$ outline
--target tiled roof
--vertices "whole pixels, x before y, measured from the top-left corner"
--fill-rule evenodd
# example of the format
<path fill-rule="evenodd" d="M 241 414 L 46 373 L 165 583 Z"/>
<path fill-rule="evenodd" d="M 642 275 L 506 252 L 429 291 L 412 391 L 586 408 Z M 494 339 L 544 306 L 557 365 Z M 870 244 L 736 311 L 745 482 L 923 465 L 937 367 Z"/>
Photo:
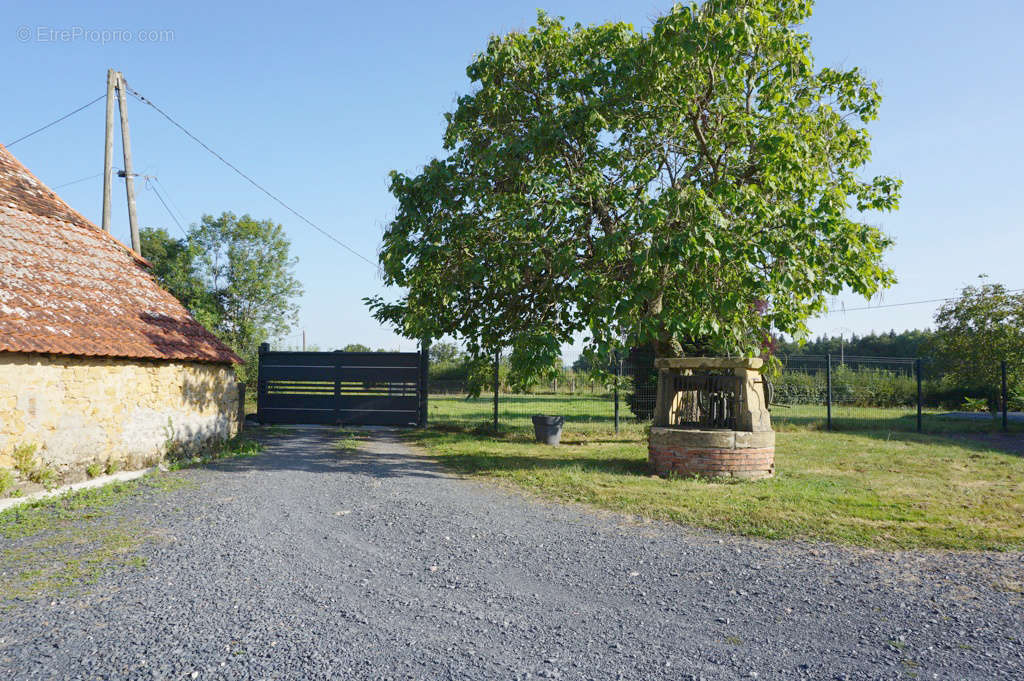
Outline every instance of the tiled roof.
<path fill-rule="evenodd" d="M 239 358 L 192 317 L 178 300 L 158 285 L 146 262 L 117 240 L 74 211 L 0 145 L 0 351 L 51 353 L 71 355 L 221 362 L 240 362 Z"/>

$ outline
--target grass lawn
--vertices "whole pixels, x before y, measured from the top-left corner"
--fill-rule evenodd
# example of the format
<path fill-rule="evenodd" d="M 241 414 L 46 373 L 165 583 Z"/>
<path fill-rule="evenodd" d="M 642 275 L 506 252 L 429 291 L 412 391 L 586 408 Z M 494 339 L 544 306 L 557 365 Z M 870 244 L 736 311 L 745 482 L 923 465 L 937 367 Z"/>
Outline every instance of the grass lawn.
<path fill-rule="evenodd" d="M 977 550 L 1024 550 L 1024 457 L 998 451 L 979 443 L 887 429 L 828 433 L 792 421 L 780 423 L 776 449 L 776 478 L 755 482 L 717 482 L 693 479 L 667 479 L 651 476 L 647 464 L 646 440 L 642 425 L 628 424 L 615 436 L 604 421 L 568 419 L 562 447 L 536 445 L 525 428 L 513 428 L 496 436 L 476 427 L 487 418 L 463 403 L 461 417 L 409 435 L 446 465 L 461 473 L 498 480 L 551 499 L 584 503 L 616 511 L 765 538 L 802 538 L 889 549 L 926 548 Z M 443 402 L 431 396 L 431 417 L 436 425 Z"/>

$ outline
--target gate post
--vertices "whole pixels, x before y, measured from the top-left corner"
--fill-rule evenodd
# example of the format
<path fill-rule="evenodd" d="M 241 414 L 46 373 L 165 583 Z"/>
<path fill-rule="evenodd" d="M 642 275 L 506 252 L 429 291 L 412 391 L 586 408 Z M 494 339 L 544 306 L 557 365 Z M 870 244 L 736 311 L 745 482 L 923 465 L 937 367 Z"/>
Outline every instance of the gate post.
<path fill-rule="evenodd" d="M 264 342 L 259 345 L 258 352 L 257 379 L 257 420 L 261 425 L 264 423 L 263 412 L 266 395 L 266 386 L 263 377 L 263 354 L 269 351 L 269 343 Z M 242 409 L 244 414 L 244 405 Z"/>
<path fill-rule="evenodd" d="M 429 354 L 430 340 L 426 338 L 421 341 L 419 375 L 419 381 L 418 428 L 424 428 L 427 426 L 428 416 L 429 374 Z"/>

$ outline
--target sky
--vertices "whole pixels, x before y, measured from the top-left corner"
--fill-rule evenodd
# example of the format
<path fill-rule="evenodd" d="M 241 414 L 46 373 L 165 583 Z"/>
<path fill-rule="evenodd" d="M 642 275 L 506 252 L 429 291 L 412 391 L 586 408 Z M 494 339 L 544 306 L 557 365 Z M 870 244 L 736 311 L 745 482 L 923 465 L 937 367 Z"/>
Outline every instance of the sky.
<path fill-rule="evenodd" d="M 464 69 L 492 34 L 525 29 L 535 23 L 537 8 L 586 24 L 625 19 L 644 31 L 670 2 L 571 0 L 487 3 L 463 1 L 360 3 L 338 2 L 34 2 L 8 3 L 0 29 L 0 58 L 6 66 L 4 106 L 0 107 L 0 143 L 8 143 L 103 94 L 107 68 L 122 70 L 128 83 L 247 174 L 327 231 L 373 261 L 396 202 L 388 191 L 388 171 L 414 173 L 441 150 L 443 115 L 470 86 Z M 845 335 L 931 326 L 937 303 L 884 308 L 875 306 L 949 297 L 984 274 L 1012 289 L 1024 288 L 1020 259 L 1024 249 L 1024 151 L 1022 83 L 1024 4 L 1013 0 L 981 0 L 971 3 L 924 0 L 820 0 L 808 25 L 817 66 L 858 67 L 879 83 L 883 101 L 878 121 L 871 124 L 874 157 L 865 175 L 892 174 L 905 182 L 899 211 L 870 218 L 897 242 L 886 258 L 900 281 L 871 302 L 850 294 L 833 299 L 830 313 L 810 322 L 812 334 Z M 329 350 L 351 343 L 411 351 L 416 345 L 374 321 L 361 301 L 367 295 L 399 296 L 384 287 L 373 267 L 323 236 L 243 180 L 137 99 L 127 100 L 135 172 L 152 176 L 185 227 L 204 215 L 230 211 L 284 224 L 299 262 L 295 272 L 304 285 L 299 324 L 283 345 L 299 345 L 303 329 L 308 343 Z M 101 216 L 104 109 L 102 102 L 14 146 L 10 151 L 73 207 L 98 225 Z M 136 188 L 140 224 L 180 232 L 153 190 L 140 180 Z M 130 244 L 123 183 L 114 184 L 112 234 Z M 122 167 L 118 139 L 114 167 Z"/>

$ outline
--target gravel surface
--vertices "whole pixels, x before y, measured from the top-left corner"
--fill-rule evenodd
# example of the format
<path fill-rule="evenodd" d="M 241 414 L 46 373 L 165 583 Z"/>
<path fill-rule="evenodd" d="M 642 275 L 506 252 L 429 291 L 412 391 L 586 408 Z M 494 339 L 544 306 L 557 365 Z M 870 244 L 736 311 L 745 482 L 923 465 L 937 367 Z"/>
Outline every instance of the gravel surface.
<path fill-rule="evenodd" d="M 116 511 L 150 527 L 155 537 L 141 548 L 147 567 L 117 570 L 80 593 L 26 603 L 0 615 L 0 678 L 206 679 L 1020 679 L 1024 673 L 1024 606 L 1019 589 L 1024 576 L 1022 554 L 886 553 L 807 543 L 756 541 L 534 500 L 490 485 L 453 477 L 382 430 L 356 452 L 341 453 L 330 445 L 338 436 L 327 430 L 304 429 L 269 440 L 266 454 L 175 473 L 197 482 L 193 487 L 138 498 Z"/>

